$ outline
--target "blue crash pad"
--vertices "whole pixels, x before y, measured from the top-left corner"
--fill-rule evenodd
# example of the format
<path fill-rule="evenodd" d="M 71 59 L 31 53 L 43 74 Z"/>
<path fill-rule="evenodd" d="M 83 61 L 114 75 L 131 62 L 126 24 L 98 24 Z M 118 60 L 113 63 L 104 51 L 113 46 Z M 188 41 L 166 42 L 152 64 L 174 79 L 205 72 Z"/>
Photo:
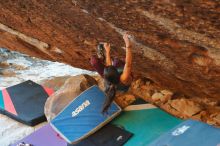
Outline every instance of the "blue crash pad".
<path fill-rule="evenodd" d="M 100 90 L 97 86 L 92 86 L 77 97 L 62 111 L 51 121 L 51 125 L 68 143 L 72 143 L 73 144 L 78 142 L 87 137 L 98 130 L 102 127 L 109 122 L 121 112 L 121 108 L 116 104 L 112 103 L 109 109 L 107 114 L 102 115 L 102 110 L 103 104 L 106 98 L 106 96 L 104 92 Z"/>
<path fill-rule="evenodd" d="M 188 120 L 180 124 L 173 129 L 163 135 L 156 140 L 148 146 L 220 146 L 220 129 L 198 121 L 190 120 Z"/>

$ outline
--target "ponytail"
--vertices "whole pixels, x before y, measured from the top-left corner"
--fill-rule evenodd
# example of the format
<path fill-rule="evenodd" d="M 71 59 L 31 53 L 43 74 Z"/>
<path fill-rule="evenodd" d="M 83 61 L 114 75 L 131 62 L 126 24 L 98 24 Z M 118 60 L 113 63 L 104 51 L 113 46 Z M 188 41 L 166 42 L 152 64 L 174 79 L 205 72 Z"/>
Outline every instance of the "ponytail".
<path fill-rule="evenodd" d="M 104 74 L 105 92 L 107 97 L 105 101 L 103 106 L 102 113 L 108 112 L 107 111 L 109 107 L 113 101 L 116 94 L 116 87 L 118 83 L 119 85 L 120 79 L 120 75 L 117 70 L 118 69 L 113 66 L 108 66 L 104 68 Z"/>
<path fill-rule="evenodd" d="M 116 85 L 113 84 L 107 81 L 105 81 L 105 92 L 107 97 L 105 101 L 102 109 L 102 113 L 108 112 L 107 111 L 113 101 L 116 94 Z"/>

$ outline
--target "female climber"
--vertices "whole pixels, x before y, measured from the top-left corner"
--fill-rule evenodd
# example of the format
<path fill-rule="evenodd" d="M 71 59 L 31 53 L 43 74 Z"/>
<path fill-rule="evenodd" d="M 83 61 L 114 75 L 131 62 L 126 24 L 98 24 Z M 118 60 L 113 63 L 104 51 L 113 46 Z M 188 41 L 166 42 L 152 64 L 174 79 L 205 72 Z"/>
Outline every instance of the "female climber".
<path fill-rule="evenodd" d="M 102 112 L 105 113 L 108 109 L 110 105 L 113 101 L 116 94 L 116 90 L 125 91 L 127 91 L 132 81 L 132 73 L 131 75 L 132 61 L 131 42 L 129 38 L 129 36 L 126 32 L 123 37 L 125 44 L 126 55 L 125 62 L 115 57 L 112 62 L 112 60 L 110 55 L 111 49 L 110 45 L 109 43 L 99 44 L 97 48 L 97 58 L 96 56 L 92 56 L 90 62 L 91 64 L 95 69 L 104 79 L 104 84 L 105 88 L 104 92 L 106 93 L 107 98 L 103 106 Z"/>

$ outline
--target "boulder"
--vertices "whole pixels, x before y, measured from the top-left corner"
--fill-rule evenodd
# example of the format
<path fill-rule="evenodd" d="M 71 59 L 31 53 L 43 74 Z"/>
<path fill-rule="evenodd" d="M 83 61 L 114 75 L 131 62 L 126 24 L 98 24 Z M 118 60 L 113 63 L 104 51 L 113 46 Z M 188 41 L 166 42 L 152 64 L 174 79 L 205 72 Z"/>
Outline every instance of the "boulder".
<path fill-rule="evenodd" d="M 220 114 L 219 112 L 216 116 L 215 118 L 214 116 L 214 120 L 219 124 L 220 124 Z"/>
<path fill-rule="evenodd" d="M 48 79 L 42 80 L 38 83 L 46 87 L 53 89 L 55 91 L 59 90 L 64 84 L 66 81 L 67 80 L 72 77 L 70 76 L 63 76 L 59 77 L 53 77 Z"/>
<path fill-rule="evenodd" d="M 88 88 L 92 86 L 97 84 L 96 80 L 92 77 L 88 75 L 76 75 L 78 76 L 69 77 L 71 78 L 67 79 L 63 86 L 51 96 L 46 101 L 44 110 L 48 121 L 52 120 L 62 109 L 66 106 L 75 98 L 81 93 Z"/>
<path fill-rule="evenodd" d="M 115 101 L 120 107 L 124 108 L 129 105 L 136 100 L 135 96 L 131 94 L 127 93 L 123 93 L 125 94 L 122 94 L 118 96 L 116 96 Z"/>
<path fill-rule="evenodd" d="M 202 107 L 198 104 L 191 100 L 185 99 L 174 99 L 176 100 L 172 100 L 168 103 L 172 106 L 171 107 L 175 109 L 179 112 L 186 116 L 190 117 L 194 115 L 200 113 L 198 112 L 202 111 Z"/>
<path fill-rule="evenodd" d="M 220 124 L 220 113 L 218 112 L 219 113 L 215 113 L 210 116 L 216 123 Z"/>
<path fill-rule="evenodd" d="M 162 101 L 164 97 L 165 96 L 161 93 L 157 92 L 153 94 L 152 97 L 151 97 L 153 101 L 158 101 L 158 100 Z"/>
<path fill-rule="evenodd" d="M 153 102 L 158 102 L 156 101 L 164 103 L 170 100 L 173 94 L 171 91 L 167 90 L 163 90 L 159 92 L 156 92 L 152 95 L 151 100 L 152 98 Z"/>

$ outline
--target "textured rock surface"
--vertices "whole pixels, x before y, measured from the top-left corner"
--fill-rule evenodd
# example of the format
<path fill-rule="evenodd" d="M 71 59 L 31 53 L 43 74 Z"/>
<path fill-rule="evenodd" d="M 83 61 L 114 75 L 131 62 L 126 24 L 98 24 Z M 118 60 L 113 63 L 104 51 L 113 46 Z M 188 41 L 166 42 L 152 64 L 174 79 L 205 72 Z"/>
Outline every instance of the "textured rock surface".
<path fill-rule="evenodd" d="M 162 88 L 148 79 L 147 79 L 141 78 L 143 79 L 138 79 L 133 82 L 131 87 L 129 91 L 129 94 L 133 95 L 137 98 L 138 97 L 156 105 L 164 110 L 169 113 L 177 117 L 184 119 L 189 119 L 189 118 L 205 122 L 211 125 L 213 125 L 220 126 L 219 121 L 220 110 L 220 106 L 219 102 L 217 102 L 212 98 L 206 98 L 190 97 L 190 98 L 184 95 L 174 91 L 167 90 L 166 88 Z M 120 100 L 119 105 L 122 101 L 122 105 L 127 105 L 129 104 L 125 104 L 126 99 Z M 121 97 L 126 98 L 126 96 L 124 95 Z"/>
<path fill-rule="evenodd" d="M 46 60 L 43 60 L 13 51 L 8 51 L 10 50 L 0 48 L 0 89 L 4 87 L 8 87 L 23 82 L 27 80 L 31 80 L 38 83 L 43 84 L 47 87 L 50 87 L 56 90 L 61 86 L 64 81 L 64 77 L 62 76 L 73 76 L 81 74 L 88 74 L 92 75 L 95 73 L 89 71 L 76 68 L 73 67 L 63 63 L 54 62 Z"/>
<path fill-rule="evenodd" d="M 197 114 L 202 111 L 202 109 L 199 105 L 192 101 L 184 99 L 174 99 L 176 100 L 172 100 L 170 104 L 172 108 L 173 108 L 179 112 L 182 112 L 182 114 L 188 116 L 188 117 L 192 117 L 193 115 Z"/>
<path fill-rule="evenodd" d="M 71 78 L 67 79 L 63 86 L 51 96 L 48 98 L 45 104 L 45 114 L 47 118 L 48 121 L 52 120 L 62 109 L 66 106 L 76 97 L 85 90 L 93 85 L 97 84 L 96 80 L 92 77 L 88 75 L 76 75 L 78 76 L 69 77 Z"/>
<path fill-rule="evenodd" d="M 122 48 L 123 44 L 122 35 L 124 31 L 128 31 L 133 35 L 134 53 L 134 74 L 143 76 L 149 78 L 161 86 L 174 91 L 178 91 L 190 96 L 214 98 L 220 101 L 220 21 L 220 2 L 211 0 L 156 0 L 152 1 L 148 0 L 144 1 L 126 0 L 117 1 L 81 0 L 69 0 L 63 1 L 49 0 L 45 1 L 27 0 L 19 0 L 15 1 L 9 0 L 1 0 L 0 7 L 0 47 L 7 47 L 14 50 L 18 50 L 38 57 L 65 62 L 73 66 L 87 69 L 91 69 L 88 59 L 95 51 L 95 47 L 98 42 L 108 41 L 112 43 L 113 49 L 113 54 L 123 57 L 124 53 Z"/>

